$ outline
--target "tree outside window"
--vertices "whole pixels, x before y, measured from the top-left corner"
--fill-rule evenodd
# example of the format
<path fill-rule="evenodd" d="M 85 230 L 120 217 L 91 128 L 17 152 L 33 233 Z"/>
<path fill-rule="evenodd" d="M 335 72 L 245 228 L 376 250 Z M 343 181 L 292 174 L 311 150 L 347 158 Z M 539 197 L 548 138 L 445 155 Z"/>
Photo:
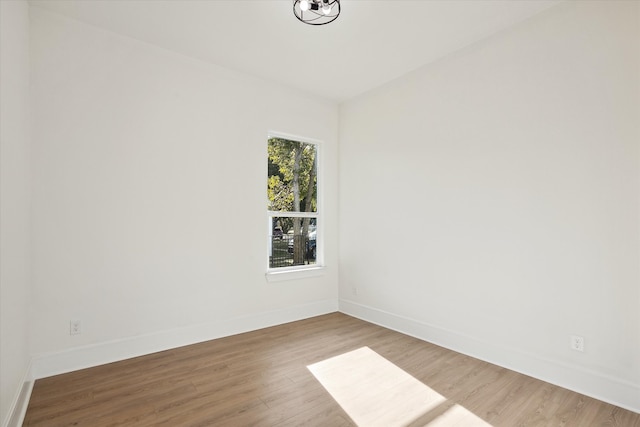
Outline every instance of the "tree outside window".
<path fill-rule="evenodd" d="M 290 267 L 315 264 L 317 256 L 317 235 L 318 217 L 317 194 L 317 144 L 276 137 L 268 137 L 268 178 L 267 185 L 268 207 L 270 222 L 270 241 L 269 268 Z"/>

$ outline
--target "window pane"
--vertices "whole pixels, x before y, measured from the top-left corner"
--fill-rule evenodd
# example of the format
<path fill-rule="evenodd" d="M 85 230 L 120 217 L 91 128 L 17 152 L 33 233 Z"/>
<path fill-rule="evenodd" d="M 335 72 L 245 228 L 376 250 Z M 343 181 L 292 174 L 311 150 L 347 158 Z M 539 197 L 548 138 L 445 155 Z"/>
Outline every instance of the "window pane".
<path fill-rule="evenodd" d="M 317 145 L 279 138 L 268 138 L 268 186 L 267 190 L 269 211 L 292 212 L 317 212 Z"/>
<path fill-rule="evenodd" d="M 271 246 L 269 264 L 269 268 L 287 267 L 301 265 L 311 265 L 316 264 L 316 252 L 317 218 L 304 217 L 302 218 L 280 217 L 272 217 L 272 232 L 270 238 Z"/>

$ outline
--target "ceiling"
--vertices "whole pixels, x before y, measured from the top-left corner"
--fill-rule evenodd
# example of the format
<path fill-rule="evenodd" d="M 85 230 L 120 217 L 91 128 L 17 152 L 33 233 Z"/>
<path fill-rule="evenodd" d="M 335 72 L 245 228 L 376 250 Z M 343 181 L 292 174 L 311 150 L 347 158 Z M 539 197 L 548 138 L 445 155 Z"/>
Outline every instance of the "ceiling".
<path fill-rule="evenodd" d="M 292 87 L 335 102 L 347 100 L 506 28 L 514 25 L 557 4 L 560 0 L 342 0 L 342 13 L 335 22 L 322 26 L 309 26 L 298 21 L 292 13 L 293 0 L 32 0 L 29 4 L 51 11 L 124 35 L 202 60 Z"/>

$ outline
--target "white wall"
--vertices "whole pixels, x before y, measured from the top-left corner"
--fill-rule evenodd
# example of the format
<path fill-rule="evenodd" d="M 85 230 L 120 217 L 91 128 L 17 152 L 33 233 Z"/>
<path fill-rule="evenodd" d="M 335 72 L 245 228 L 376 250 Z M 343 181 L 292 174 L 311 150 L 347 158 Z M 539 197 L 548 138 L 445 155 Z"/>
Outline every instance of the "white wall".
<path fill-rule="evenodd" d="M 341 310 L 538 377 L 640 411 L 640 272 L 639 232 L 640 2 L 569 2 L 343 105 L 340 118 L 340 282 Z M 585 353 L 569 350 L 569 338 L 572 333 L 586 337 Z"/>
<path fill-rule="evenodd" d="M 40 10 L 32 7 L 32 85 L 34 112 L 34 313 L 33 346 L 36 377 L 228 334 L 337 310 L 337 107 L 302 94 Z M 272 283 L 266 282 L 266 139 L 269 130 L 323 140 L 327 272 L 321 277 Z M 82 335 L 69 336 L 69 320 L 82 320 Z"/>
<path fill-rule="evenodd" d="M 29 348 L 30 267 L 30 168 L 29 91 L 29 37 L 28 4 L 22 1 L 0 1 L 0 91 L 2 95 L 0 103 L 0 335 L 0 425 L 7 425 L 12 409 L 21 410 L 16 406 L 19 394 L 27 377 L 30 357 Z"/>

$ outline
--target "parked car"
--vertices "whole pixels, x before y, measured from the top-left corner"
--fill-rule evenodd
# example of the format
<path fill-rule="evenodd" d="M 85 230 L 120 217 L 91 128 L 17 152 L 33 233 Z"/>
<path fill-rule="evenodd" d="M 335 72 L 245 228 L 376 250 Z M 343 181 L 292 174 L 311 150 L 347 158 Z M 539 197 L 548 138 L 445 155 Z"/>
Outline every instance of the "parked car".
<path fill-rule="evenodd" d="M 275 228 L 274 226 L 272 237 L 273 235 L 273 239 L 282 239 L 283 237 L 283 231 L 281 227 L 280 226 L 276 226 Z"/>
<path fill-rule="evenodd" d="M 314 228 L 309 231 L 306 239 L 305 240 L 305 259 L 316 259 L 316 240 L 317 232 Z M 295 240 L 293 235 L 291 235 L 288 244 L 288 253 L 294 253 L 294 241 Z"/>

